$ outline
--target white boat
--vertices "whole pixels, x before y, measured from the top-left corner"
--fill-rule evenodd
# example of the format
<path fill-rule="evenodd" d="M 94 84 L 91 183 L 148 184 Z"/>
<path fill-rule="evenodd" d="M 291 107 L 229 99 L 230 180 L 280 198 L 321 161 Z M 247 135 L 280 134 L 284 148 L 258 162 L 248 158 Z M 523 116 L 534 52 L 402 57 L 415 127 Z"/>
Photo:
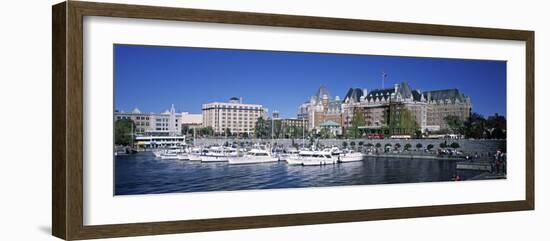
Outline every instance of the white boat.
<path fill-rule="evenodd" d="M 279 153 L 279 157 L 278 155 L 280 161 L 285 161 L 290 158 L 293 157 L 297 157 L 299 153 L 299 151 L 295 148 L 287 148 L 289 149 L 285 149 L 282 153 Z"/>
<path fill-rule="evenodd" d="M 361 161 L 363 160 L 365 155 L 364 154 L 360 152 L 356 152 L 352 150 L 344 150 L 344 152 L 339 155 L 339 161 L 342 162 L 354 162 Z"/>
<path fill-rule="evenodd" d="M 188 154 L 188 160 L 191 161 L 201 161 L 201 157 L 203 154 L 203 150 L 202 148 L 194 147 L 196 148 L 192 148 Z"/>
<path fill-rule="evenodd" d="M 208 149 L 208 152 L 201 156 L 201 162 L 227 162 L 229 157 L 235 157 L 239 156 L 239 154 L 235 148 L 230 148 L 224 147 L 216 146 Z"/>
<path fill-rule="evenodd" d="M 180 153 L 177 155 L 177 159 L 180 160 L 189 160 L 188 153 Z"/>
<path fill-rule="evenodd" d="M 174 160 L 178 159 L 178 153 L 172 152 L 165 152 L 167 153 L 162 153 L 160 156 L 161 159 L 166 160 Z"/>
<path fill-rule="evenodd" d="M 286 160 L 289 165 L 301 165 L 305 166 L 322 165 L 327 165 L 336 164 L 338 161 L 337 157 L 335 157 L 328 151 L 300 151 L 298 156 L 289 158 Z"/>
<path fill-rule="evenodd" d="M 183 147 L 170 147 L 172 148 L 161 150 L 160 152 L 156 153 L 154 151 L 155 156 L 161 157 L 159 158 L 161 159 L 180 159 L 180 156 L 187 156 Z"/>
<path fill-rule="evenodd" d="M 114 153 L 115 156 L 119 156 L 128 155 L 127 151 L 125 151 L 127 150 L 123 148 L 119 149 L 117 148 Z"/>
<path fill-rule="evenodd" d="M 242 157 L 236 156 L 238 157 L 229 157 L 228 160 L 229 164 L 246 164 L 261 163 L 276 162 L 280 159 L 279 158 L 272 155 L 271 151 L 268 148 L 264 147 L 266 146 L 262 147 L 259 146 L 252 149 L 243 156 Z"/>

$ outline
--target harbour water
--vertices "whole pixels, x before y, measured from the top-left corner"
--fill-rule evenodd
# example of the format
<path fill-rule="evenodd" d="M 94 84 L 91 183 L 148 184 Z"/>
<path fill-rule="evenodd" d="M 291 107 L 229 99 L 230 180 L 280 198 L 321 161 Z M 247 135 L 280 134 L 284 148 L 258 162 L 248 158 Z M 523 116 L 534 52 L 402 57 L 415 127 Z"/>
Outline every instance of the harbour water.
<path fill-rule="evenodd" d="M 462 180 L 467 180 L 481 173 L 480 171 L 456 170 L 456 161 L 442 160 L 384 158 L 368 158 L 363 161 L 322 166 L 291 166 L 283 162 L 241 165 L 230 165 L 226 163 L 206 163 L 176 160 L 165 160 L 155 159 L 152 153 L 144 152 L 131 155 L 115 157 L 115 195 L 195 192 L 243 190 L 282 188 L 320 187 L 355 185 L 452 181 L 453 175 L 459 175 Z"/>

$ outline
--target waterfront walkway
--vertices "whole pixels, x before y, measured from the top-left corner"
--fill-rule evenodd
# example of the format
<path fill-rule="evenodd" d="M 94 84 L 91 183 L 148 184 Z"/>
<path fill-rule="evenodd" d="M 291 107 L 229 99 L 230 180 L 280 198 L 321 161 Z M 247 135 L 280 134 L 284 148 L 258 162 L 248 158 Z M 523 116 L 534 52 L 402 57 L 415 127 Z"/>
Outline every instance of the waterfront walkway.
<path fill-rule="evenodd" d="M 470 180 L 487 180 L 502 179 L 506 179 L 506 174 L 504 173 L 495 173 L 485 172 L 471 178 Z"/>

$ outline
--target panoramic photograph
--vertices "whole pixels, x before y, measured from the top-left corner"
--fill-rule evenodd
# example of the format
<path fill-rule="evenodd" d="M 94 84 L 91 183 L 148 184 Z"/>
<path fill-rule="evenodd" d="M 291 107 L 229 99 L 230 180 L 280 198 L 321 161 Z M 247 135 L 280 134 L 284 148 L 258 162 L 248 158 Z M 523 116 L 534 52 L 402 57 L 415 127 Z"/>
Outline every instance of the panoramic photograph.
<path fill-rule="evenodd" d="M 507 179 L 506 142 L 506 61 L 300 52 L 114 44 L 113 156 L 114 174 L 114 195 L 125 195 L 295 188 L 313 188 L 361 185 L 449 182 Z"/>

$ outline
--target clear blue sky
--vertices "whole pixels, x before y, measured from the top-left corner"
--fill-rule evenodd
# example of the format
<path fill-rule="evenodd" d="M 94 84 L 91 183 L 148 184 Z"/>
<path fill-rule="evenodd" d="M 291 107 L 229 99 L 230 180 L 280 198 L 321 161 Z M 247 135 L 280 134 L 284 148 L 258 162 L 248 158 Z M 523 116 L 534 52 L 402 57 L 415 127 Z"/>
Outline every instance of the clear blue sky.
<path fill-rule="evenodd" d="M 131 111 L 136 106 L 143 112 L 160 112 L 167 109 L 173 103 L 178 111 L 201 113 L 201 104 L 216 101 L 226 101 L 231 97 L 242 97 L 244 103 L 262 104 L 271 111 L 278 110 L 282 117 L 295 117 L 299 105 L 307 100 L 316 92 L 320 85 L 326 86 L 333 97 L 338 95 L 342 99 L 350 87 L 374 89 L 382 87 L 382 72 L 387 73 L 386 87 L 406 80 L 413 89 L 430 90 L 457 88 L 472 99 L 473 111 L 485 116 L 497 113 L 506 116 L 506 61 L 446 59 L 335 54 L 220 49 L 119 45 L 115 45 L 115 110 Z"/>

